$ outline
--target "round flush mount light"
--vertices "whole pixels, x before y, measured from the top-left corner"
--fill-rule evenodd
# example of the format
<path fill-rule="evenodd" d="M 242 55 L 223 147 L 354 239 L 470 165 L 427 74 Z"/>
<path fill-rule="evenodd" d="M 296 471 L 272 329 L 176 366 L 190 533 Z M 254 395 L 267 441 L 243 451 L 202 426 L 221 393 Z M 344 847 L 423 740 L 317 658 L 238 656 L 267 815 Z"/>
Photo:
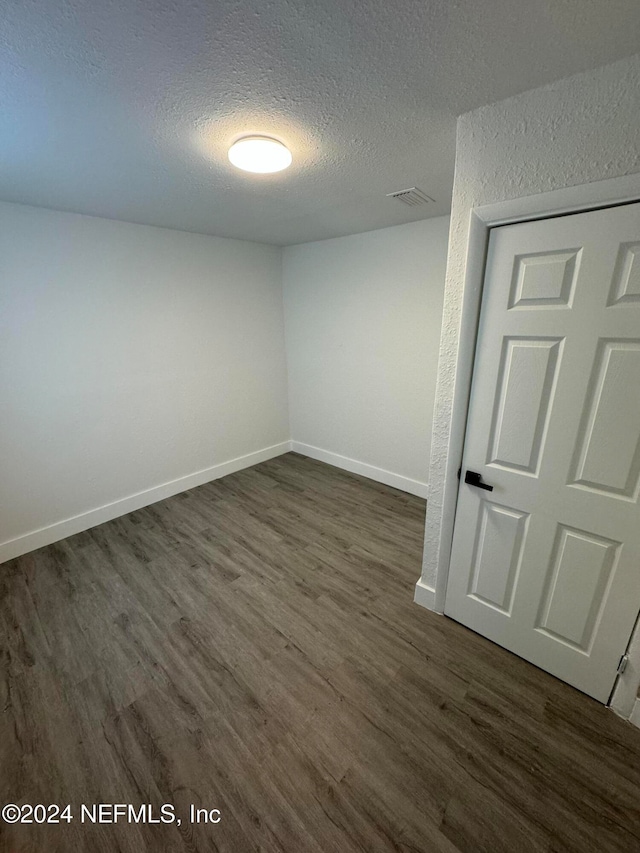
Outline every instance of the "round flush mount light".
<path fill-rule="evenodd" d="M 228 156 L 231 163 L 239 169 L 255 173 L 273 173 L 286 169 L 292 163 L 292 155 L 288 148 L 282 143 L 274 138 L 263 136 L 249 136 L 238 139 L 229 149 Z"/>

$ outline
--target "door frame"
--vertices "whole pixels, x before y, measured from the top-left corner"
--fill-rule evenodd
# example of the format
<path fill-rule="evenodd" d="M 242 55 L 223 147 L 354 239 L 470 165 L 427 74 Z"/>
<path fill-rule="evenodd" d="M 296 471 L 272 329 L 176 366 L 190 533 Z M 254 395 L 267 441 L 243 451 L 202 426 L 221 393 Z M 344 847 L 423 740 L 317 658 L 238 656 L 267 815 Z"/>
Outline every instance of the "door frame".
<path fill-rule="evenodd" d="M 443 506 L 435 595 L 425 588 L 420 590 L 420 580 L 416 589 L 416 601 L 443 614 L 448 579 L 459 485 L 458 474 L 462 461 L 468 414 L 487 251 L 491 229 L 504 225 L 555 217 L 633 203 L 640 201 L 640 173 L 551 191 L 532 196 L 498 202 L 473 208 L 469 215 L 468 241 L 462 297 L 462 308 L 449 448 L 446 463 L 445 484 L 442 498 Z M 622 716 L 630 716 L 629 696 L 637 694 L 640 683 L 640 642 L 630 642 L 630 661 L 624 674 L 617 679 L 610 702 Z"/>

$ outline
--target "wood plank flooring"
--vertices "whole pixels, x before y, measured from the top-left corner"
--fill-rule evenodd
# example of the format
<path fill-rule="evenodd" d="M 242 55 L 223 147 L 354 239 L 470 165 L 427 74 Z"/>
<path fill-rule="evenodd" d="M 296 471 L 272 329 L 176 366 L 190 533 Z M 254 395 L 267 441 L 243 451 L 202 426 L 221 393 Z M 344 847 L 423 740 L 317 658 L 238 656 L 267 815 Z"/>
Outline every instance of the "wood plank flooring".
<path fill-rule="evenodd" d="M 0 566 L 0 803 L 73 805 L 72 824 L 13 826 L 0 822 L 0 850 L 10 853 L 185 851 L 336 853 L 395 851 L 427 853 L 595 853 L 640 851 L 640 732 L 595 702 L 457 624 L 412 604 L 413 586 L 419 574 L 424 513 L 422 500 L 291 453 L 157 504 Z M 173 804 L 182 824 L 81 824 L 82 804 L 151 804 L 157 817 L 161 804 Z M 221 811 L 221 823 L 192 825 L 188 819 L 188 805 Z"/>

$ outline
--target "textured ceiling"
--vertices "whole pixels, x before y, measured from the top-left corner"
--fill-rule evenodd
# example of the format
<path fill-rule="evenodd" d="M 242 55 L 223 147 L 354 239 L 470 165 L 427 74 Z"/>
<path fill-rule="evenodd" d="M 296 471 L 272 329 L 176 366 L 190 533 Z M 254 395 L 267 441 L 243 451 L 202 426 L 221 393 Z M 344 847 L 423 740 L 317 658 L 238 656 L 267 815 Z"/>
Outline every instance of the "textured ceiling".
<path fill-rule="evenodd" d="M 640 43 L 640 2 L 634 0 L 273 0 L 0 0 L 0 199 L 100 215 L 113 218 L 284 245 L 393 225 L 448 212 L 453 176 L 456 114 L 636 52 Z M 293 150 L 294 166 L 280 175 L 250 176 L 237 171 L 225 160 L 229 142 L 246 131 L 277 134 Z M 386 198 L 384 194 L 417 185 L 437 201 L 415 209 Z"/>

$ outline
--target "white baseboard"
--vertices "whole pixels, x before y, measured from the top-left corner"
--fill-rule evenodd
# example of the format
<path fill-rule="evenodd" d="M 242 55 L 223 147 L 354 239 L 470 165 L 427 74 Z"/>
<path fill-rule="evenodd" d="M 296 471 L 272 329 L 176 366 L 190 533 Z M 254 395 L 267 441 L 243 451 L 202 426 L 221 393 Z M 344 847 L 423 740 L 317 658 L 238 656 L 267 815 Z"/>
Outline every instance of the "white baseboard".
<path fill-rule="evenodd" d="M 0 563 L 4 562 L 121 516 L 179 493 L 291 451 L 296 452 L 420 497 L 427 498 L 427 484 L 309 445 L 293 441 L 286 441 L 228 461 L 143 491 L 33 531 L 0 544 Z M 423 603 L 432 610 L 434 605 Z"/>
<path fill-rule="evenodd" d="M 121 516 L 169 497 L 291 451 L 291 442 L 286 441 L 202 470 L 118 500 L 34 531 L 0 544 L 0 563 L 4 562 Z"/>
<path fill-rule="evenodd" d="M 291 450 L 298 453 L 384 484 L 400 490 L 427 499 L 428 486 L 426 483 L 411 479 L 377 467 L 313 446 L 296 441 L 291 441 Z"/>
<path fill-rule="evenodd" d="M 428 586 L 420 579 L 416 582 L 414 597 L 414 602 L 427 609 L 434 611 L 436 610 L 436 592 L 434 588 Z"/>

